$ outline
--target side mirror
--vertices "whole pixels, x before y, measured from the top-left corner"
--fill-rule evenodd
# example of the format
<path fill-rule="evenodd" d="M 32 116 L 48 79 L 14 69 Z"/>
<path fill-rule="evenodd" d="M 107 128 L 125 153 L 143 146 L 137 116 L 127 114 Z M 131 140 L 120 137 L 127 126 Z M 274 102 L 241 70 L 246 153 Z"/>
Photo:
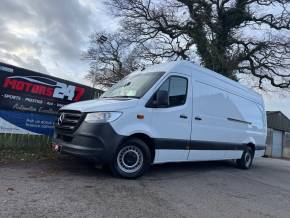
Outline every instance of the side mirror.
<path fill-rule="evenodd" d="M 169 105 L 169 98 L 168 91 L 163 90 L 159 90 L 156 94 L 156 102 L 157 106 L 166 107 Z"/>

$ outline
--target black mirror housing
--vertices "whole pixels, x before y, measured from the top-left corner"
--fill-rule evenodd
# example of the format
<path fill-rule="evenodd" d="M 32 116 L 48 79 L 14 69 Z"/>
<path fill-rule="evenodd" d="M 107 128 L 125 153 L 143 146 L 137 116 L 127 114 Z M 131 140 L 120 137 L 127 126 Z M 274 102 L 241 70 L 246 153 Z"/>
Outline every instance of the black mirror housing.
<path fill-rule="evenodd" d="M 168 91 L 164 90 L 159 90 L 158 92 L 157 90 L 156 97 L 156 105 L 160 107 L 167 107 L 169 104 L 169 98 Z"/>

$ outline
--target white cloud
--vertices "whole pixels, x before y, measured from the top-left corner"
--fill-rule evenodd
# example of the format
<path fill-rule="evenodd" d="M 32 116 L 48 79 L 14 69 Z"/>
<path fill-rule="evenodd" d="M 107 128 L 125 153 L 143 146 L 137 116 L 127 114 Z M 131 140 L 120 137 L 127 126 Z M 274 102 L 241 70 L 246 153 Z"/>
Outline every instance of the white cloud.
<path fill-rule="evenodd" d="M 81 53 L 88 47 L 88 36 L 94 31 L 108 29 L 112 29 L 117 26 L 115 21 L 107 13 L 101 1 L 97 0 L 61 0 L 63 1 L 55 0 L 44 1 L 34 0 L 2 0 L 0 10 L 0 26 L 1 30 L 0 41 L 0 61 L 5 62 L 45 73 L 49 73 L 62 78 L 72 80 L 79 82 L 84 82 L 83 78 L 88 68 L 88 64 L 81 60 Z"/>

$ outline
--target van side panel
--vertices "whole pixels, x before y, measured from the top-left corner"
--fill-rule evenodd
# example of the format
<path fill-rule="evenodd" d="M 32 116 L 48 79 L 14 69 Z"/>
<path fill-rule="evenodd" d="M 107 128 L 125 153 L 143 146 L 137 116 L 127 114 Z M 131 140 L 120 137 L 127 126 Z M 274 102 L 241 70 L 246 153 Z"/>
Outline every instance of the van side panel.
<path fill-rule="evenodd" d="M 247 125 L 243 123 L 235 122 L 230 122 L 228 118 L 242 119 L 242 113 L 239 108 L 229 97 L 227 92 L 214 86 L 201 82 L 197 81 L 195 84 L 195 97 L 193 100 L 194 113 L 194 117 L 200 117 L 202 120 L 193 120 L 192 136 L 192 140 L 235 143 L 240 142 L 242 143 L 243 139 L 246 137 Z"/>
<path fill-rule="evenodd" d="M 199 117 L 200 119 L 193 119 L 192 124 L 192 129 L 191 140 L 207 142 L 211 146 L 206 146 L 205 149 L 208 156 L 208 160 L 217 160 L 221 159 L 221 151 L 217 152 L 218 147 L 215 147 L 220 143 L 232 143 L 232 150 L 229 146 L 226 150 L 222 150 L 223 159 L 237 159 L 241 157 L 245 145 L 249 143 L 260 146 L 265 144 L 265 139 L 266 125 L 264 117 L 265 113 L 263 103 L 253 101 L 257 97 L 250 98 L 251 94 L 242 90 L 238 90 L 233 86 L 218 80 L 204 76 L 206 78 L 202 79 L 198 74 L 193 79 L 193 118 Z M 199 155 L 201 148 L 195 149 L 194 142 L 189 155 L 189 160 L 197 160 L 201 159 Z M 262 152 L 258 151 L 255 156 L 262 156 L 263 150 Z"/>

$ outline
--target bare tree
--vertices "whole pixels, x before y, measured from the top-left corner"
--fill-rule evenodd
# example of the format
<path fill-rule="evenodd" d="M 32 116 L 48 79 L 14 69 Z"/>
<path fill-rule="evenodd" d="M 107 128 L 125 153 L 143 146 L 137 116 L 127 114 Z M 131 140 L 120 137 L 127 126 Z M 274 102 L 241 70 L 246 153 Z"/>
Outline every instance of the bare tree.
<path fill-rule="evenodd" d="M 113 34 L 102 32 L 100 33 L 95 33 L 90 36 L 90 46 L 87 51 L 83 54 L 83 58 L 90 61 L 90 68 L 86 78 L 93 82 L 93 86 L 98 85 L 104 87 L 109 87 L 124 77 L 129 73 L 141 67 L 141 62 L 139 56 L 141 50 L 136 46 L 132 44 L 126 39 L 123 38 L 119 33 Z"/>
<path fill-rule="evenodd" d="M 161 0 L 108 0 L 109 5 L 114 9 L 114 15 L 121 17 L 121 24 L 124 34 L 131 43 L 138 43 L 143 46 L 143 57 L 157 61 L 163 58 L 170 59 L 190 59 L 199 58 L 202 65 L 235 80 L 245 76 L 256 79 L 257 87 L 264 88 L 270 84 L 274 87 L 289 88 L 290 82 L 290 0 Z"/>

